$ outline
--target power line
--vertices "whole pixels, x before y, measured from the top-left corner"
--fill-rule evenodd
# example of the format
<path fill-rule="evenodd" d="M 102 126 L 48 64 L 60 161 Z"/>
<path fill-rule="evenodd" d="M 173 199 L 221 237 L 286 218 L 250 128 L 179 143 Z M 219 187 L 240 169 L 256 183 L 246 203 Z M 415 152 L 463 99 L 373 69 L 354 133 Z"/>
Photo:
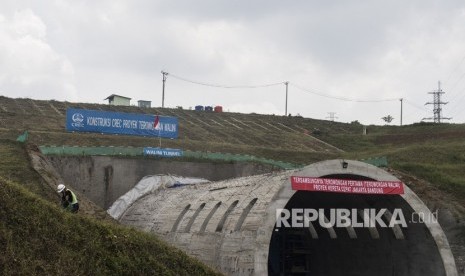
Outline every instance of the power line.
<path fill-rule="evenodd" d="M 463 73 L 450 89 L 449 92 L 450 93 L 455 90 L 456 87 L 458 83 L 460 83 L 461 80 L 465 77 L 465 73 Z M 450 95 L 453 95 L 449 98 L 452 100 L 456 100 L 454 99 L 458 96 L 460 96 L 460 91 L 457 92 L 453 94 Z"/>
<path fill-rule="evenodd" d="M 457 84 L 461 82 L 465 76 L 465 72 L 458 77 L 458 78 L 454 84 L 450 89 L 449 87 L 449 92 L 451 96 L 449 98 L 454 102 L 451 107 L 450 111 L 452 114 L 452 109 L 454 112 L 456 108 L 461 106 L 460 102 L 463 97 L 464 96 L 460 93 L 462 89 L 459 89 L 459 91 L 455 93 L 451 93 L 454 92 L 457 85 Z M 451 72 L 448 77 L 446 81 L 447 84 L 449 80 L 450 80 L 452 76 L 462 65 L 465 60 L 465 55 Z M 459 99 L 456 101 L 454 100 Z"/>
<path fill-rule="evenodd" d="M 460 110 L 463 106 L 462 99 L 463 101 L 464 96 L 463 92 L 465 88 L 465 87 L 461 87 L 456 90 L 458 90 L 454 95 L 454 96 L 449 98 L 452 99 L 449 101 L 453 101 L 453 102 L 449 110 L 450 113 L 456 112 L 454 111 L 458 108 L 460 108 Z"/>
<path fill-rule="evenodd" d="M 446 80 L 446 83 L 448 83 L 448 82 L 452 76 L 453 74 L 454 73 L 455 73 L 462 64 L 464 62 L 465 58 L 465 56 L 464 56 L 454 69 L 453 69 Z"/>
<path fill-rule="evenodd" d="M 449 110 L 450 113 L 453 114 L 457 111 L 458 108 L 461 110 L 459 111 L 463 110 L 463 103 L 461 103 L 463 99 L 465 96 L 465 94 L 462 93 L 462 94 L 459 93 L 460 96 L 453 99 L 455 101 L 451 106 Z M 463 89 L 460 91 L 463 92 Z"/>
<path fill-rule="evenodd" d="M 300 87 L 294 84 L 291 84 L 291 85 L 300 90 L 313 94 L 323 97 L 344 101 L 359 102 L 368 102 L 366 103 L 375 102 L 382 102 L 395 101 L 399 100 L 398 98 L 388 99 L 374 99 L 370 100 L 360 99 L 356 99 L 343 97 L 339 97 L 328 95 L 327 95 L 320 93 L 307 89 Z"/>
<path fill-rule="evenodd" d="M 428 115 L 431 111 L 423 106 L 419 106 L 410 101 L 406 100 L 408 99 L 403 98 L 403 102 L 407 103 L 410 106 L 415 108 L 417 110 L 409 109 L 408 108 L 407 112 L 404 112 L 404 118 L 411 118 L 409 119 L 414 120 L 418 119 L 420 120 L 424 117 Z M 422 111 L 423 115 L 419 115 L 419 111 Z M 415 118 L 417 119 L 412 119 Z"/>
<path fill-rule="evenodd" d="M 451 101 L 453 101 L 457 98 L 455 97 L 460 97 L 460 91 L 456 93 L 453 93 L 458 83 L 464 78 L 465 74 L 465 73 L 464 73 L 460 75 L 460 76 L 453 85 L 449 88 L 449 92 Z M 445 84 L 449 84 L 449 81 L 453 75 L 461 66 L 465 60 L 465 56 L 463 56 L 463 57 L 453 70 L 451 72 L 446 80 Z M 455 102 L 456 104 L 460 102 Z"/>
<path fill-rule="evenodd" d="M 415 104 L 404 98 L 404 101 L 408 104 L 416 108 L 425 112 L 429 112 L 430 110 L 427 109 L 427 108 L 419 106 Z"/>
<path fill-rule="evenodd" d="M 268 84 L 258 85 L 240 85 L 230 86 L 217 84 L 213 84 L 196 81 L 191 80 L 181 77 L 174 75 L 170 73 L 169 75 L 174 78 L 187 82 L 200 85 L 212 87 L 223 88 L 231 89 L 238 88 L 260 88 L 274 86 L 284 84 L 285 82 L 272 83 Z"/>
<path fill-rule="evenodd" d="M 293 84 L 287 81 L 283 82 L 279 82 L 267 84 L 257 85 L 230 85 L 214 84 L 197 81 L 192 80 L 169 73 L 170 76 L 179 80 L 195 84 L 212 87 L 232 89 L 237 88 L 261 88 L 285 84 L 287 88 L 288 84 L 289 85 L 293 86 L 298 89 L 309 93 L 328 98 L 345 101 L 360 102 L 380 102 L 397 101 L 399 98 L 385 99 L 373 99 L 369 100 L 361 99 L 355 99 L 343 97 L 338 97 L 324 94 L 300 87 L 300 86 Z"/>

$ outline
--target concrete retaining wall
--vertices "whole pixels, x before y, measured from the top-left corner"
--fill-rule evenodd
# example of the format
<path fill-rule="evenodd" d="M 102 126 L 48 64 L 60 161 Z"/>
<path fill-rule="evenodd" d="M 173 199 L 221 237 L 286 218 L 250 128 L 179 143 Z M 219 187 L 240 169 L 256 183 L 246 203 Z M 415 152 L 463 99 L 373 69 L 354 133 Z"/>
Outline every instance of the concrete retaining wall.
<path fill-rule="evenodd" d="M 207 162 L 203 163 L 183 162 L 150 159 L 134 158 L 135 159 L 101 156 L 48 156 L 53 165 L 64 179 L 66 183 L 70 185 L 75 189 L 85 195 L 95 203 L 106 210 L 113 202 L 132 188 L 144 177 L 148 175 L 165 174 L 181 175 L 188 177 L 204 178 L 212 181 L 216 181 L 235 177 L 246 176 L 268 172 L 276 169 L 274 167 L 262 164 L 240 163 L 217 163 Z"/>

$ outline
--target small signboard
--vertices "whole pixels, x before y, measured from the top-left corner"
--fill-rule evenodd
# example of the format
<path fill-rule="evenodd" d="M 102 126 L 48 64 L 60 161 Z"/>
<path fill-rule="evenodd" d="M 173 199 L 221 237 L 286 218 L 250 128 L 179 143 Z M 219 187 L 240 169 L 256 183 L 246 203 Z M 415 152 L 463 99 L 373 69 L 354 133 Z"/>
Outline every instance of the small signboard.
<path fill-rule="evenodd" d="M 144 150 L 144 155 L 154 156 L 171 157 L 181 157 L 183 154 L 182 150 L 180 149 L 160 148 L 146 147 L 145 147 Z"/>

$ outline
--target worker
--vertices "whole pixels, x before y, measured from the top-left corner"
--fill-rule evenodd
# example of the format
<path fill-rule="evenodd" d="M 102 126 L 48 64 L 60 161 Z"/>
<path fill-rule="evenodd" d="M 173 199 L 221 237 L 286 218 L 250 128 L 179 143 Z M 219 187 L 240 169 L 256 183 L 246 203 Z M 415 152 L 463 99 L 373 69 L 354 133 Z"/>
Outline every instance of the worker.
<path fill-rule="evenodd" d="M 60 183 L 57 187 L 57 192 L 62 195 L 61 199 L 61 203 L 62 207 L 69 211 L 73 213 L 77 213 L 79 209 L 79 204 L 76 195 L 71 190 L 67 189 L 65 185 Z"/>

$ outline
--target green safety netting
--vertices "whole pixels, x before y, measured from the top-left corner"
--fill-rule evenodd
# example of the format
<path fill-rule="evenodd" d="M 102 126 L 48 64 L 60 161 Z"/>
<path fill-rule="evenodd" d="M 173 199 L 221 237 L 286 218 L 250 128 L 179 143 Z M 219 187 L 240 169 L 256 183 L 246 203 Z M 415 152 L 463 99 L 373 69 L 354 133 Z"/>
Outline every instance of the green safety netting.
<path fill-rule="evenodd" d="M 122 156 L 143 156 L 143 147 L 89 147 L 67 146 L 39 146 L 41 152 L 46 155 L 99 155 Z M 201 152 L 195 151 L 183 151 L 183 156 L 189 158 L 226 161 L 243 162 L 254 162 L 266 164 L 285 169 L 293 169 L 302 167 L 303 166 L 290 163 L 256 157 L 255 156 L 224 153 Z"/>
<path fill-rule="evenodd" d="M 388 162 L 386 157 L 376 157 L 374 158 L 364 159 L 360 161 L 376 166 L 377 167 L 386 167 L 388 166 Z"/>
<path fill-rule="evenodd" d="M 121 156 L 142 156 L 144 155 L 142 147 L 89 147 L 67 146 L 40 146 L 41 152 L 46 155 L 98 155 Z M 301 168 L 302 165 L 295 164 L 279 161 L 247 155 L 224 153 L 201 152 L 197 151 L 187 151 L 183 151 L 183 156 L 189 158 L 212 160 L 230 161 L 237 162 L 253 162 L 271 165 L 274 166 L 285 169 L 292 169 Z M 388 167 L 387 157 L 377 157 L 362 160 L 360 161 L 379 167 Z"/>
<path fill-rule="evenodd" d="M 28 137 L 28 132 L 26 129 L 26 131 L 17 137 L 16 141 L 22 142 L 23 143 L 27 141 Z"/>
<path fill-rule="evenodd" d="M 41 146 L 40 148 L 42 153 L 48 155 L 115 155 L 136 156 L 143 155 L 143 148 L 123 147 L 80 147 L 74 146 L 76 147 L 70 146 Z"/>

